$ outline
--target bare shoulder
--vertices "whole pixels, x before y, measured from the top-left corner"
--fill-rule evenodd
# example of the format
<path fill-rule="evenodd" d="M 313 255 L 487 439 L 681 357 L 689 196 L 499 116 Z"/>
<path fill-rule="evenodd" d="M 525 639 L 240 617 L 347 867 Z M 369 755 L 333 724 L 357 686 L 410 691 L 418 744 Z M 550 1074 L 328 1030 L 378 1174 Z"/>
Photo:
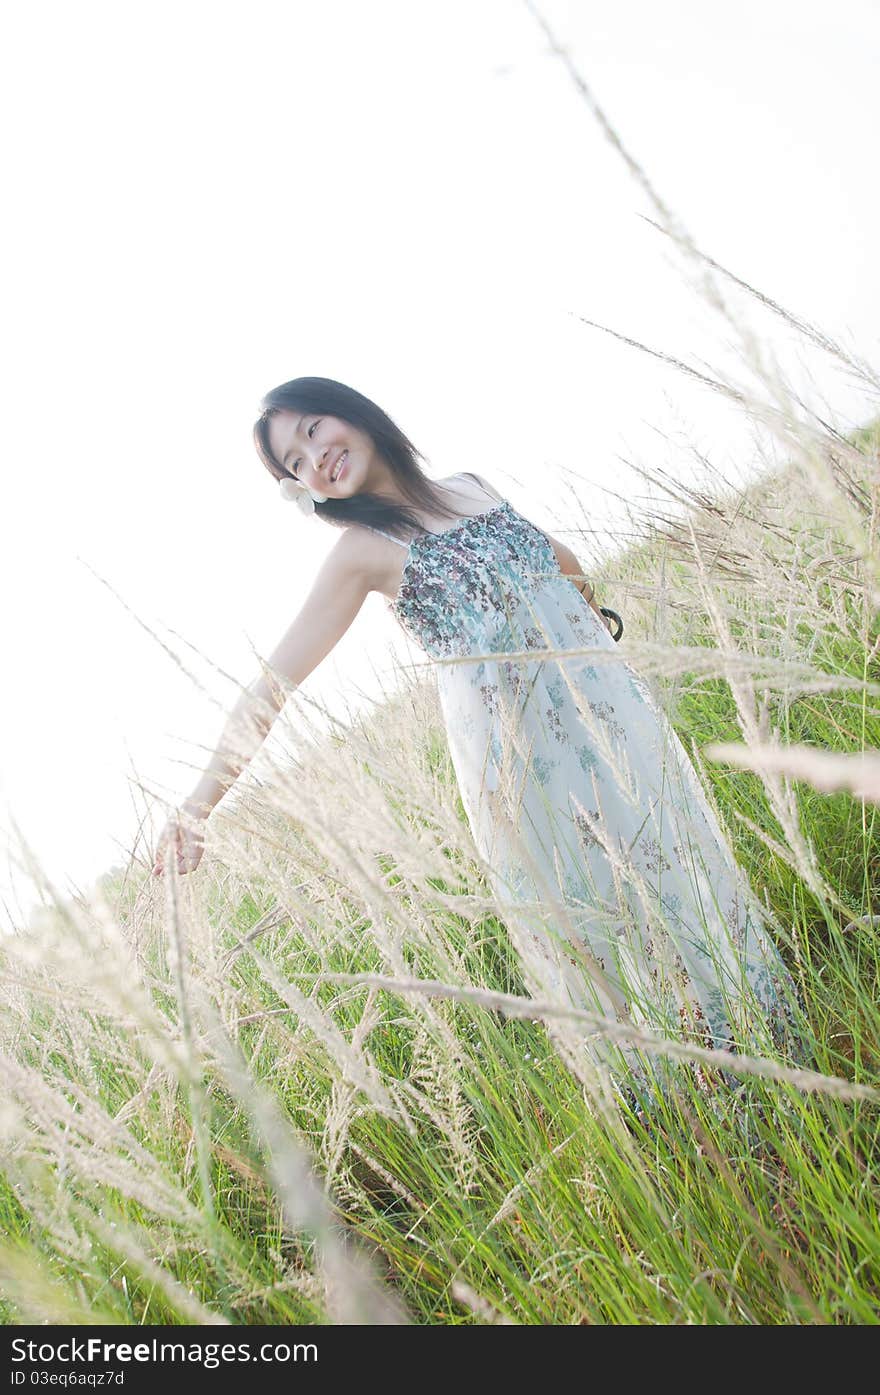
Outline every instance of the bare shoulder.
<path fill-rule="evenodd" d="M 387 569 L 387 541 L 371 529 L 358 525 L 349 525 L 343 529 L 328 557 L 328 563 L 341 574 L 361 578 L 369 589 L 375 589 L 376 583 L 382 577 L 383 569 Z"/>
<path fill-rule="evenodd" d="M 463 477 L 468 480 L 476 482 L 486 493 L 499 502 L 504 502 L 503 497 L 483 475 L 472 472 L 464 472 Z"/>

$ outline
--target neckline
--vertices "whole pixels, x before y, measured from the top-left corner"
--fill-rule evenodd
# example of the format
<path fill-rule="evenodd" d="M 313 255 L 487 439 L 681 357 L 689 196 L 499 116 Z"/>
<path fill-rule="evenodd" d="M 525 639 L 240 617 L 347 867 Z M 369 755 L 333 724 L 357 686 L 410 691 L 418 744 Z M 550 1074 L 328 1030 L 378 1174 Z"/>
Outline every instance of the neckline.
<path fill-rule="evenodd" d="M 485 518 L 507 505 L 507 501 L 503 501 L 490 508 L 475 514 L 461 516 L 452 524 L 443 530 L 437 531 L 424 530 L 408 543 L 408 551 L 417 543 L 427 538 L 443 537 L 449 533 L 453 532 L 466 523 Z"/>
<path fill-rule="evenodd" d="M 457 531 L 466 524 L 485 519 L 510 507 L 509 502 L 505 500 L 488 509 L 476 514 L 464 516 L 448 527 L 438 532 L 427 531 L 418 535 L 407 544 L 397 595 L 394 599 L 389 601 L 389 605 L 395 610 L 398 606 L 412 558 L 413 549 L 420 543 L 428 539 L 443 538 L 449 534 Z"/>

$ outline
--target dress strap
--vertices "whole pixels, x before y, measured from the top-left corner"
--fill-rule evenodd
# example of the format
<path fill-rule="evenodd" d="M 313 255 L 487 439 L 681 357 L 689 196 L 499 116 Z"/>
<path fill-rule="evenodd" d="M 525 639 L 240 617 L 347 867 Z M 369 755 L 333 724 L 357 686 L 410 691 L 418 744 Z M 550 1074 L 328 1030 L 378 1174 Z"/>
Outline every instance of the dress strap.
<path fill-rule="evenodd" d="M 503 502 L 502 497 L 477 474 L 470 472 L 460 472 L 460 477 L 470 479 L 476 482 L 488 496 L 499 502 Z"/>
<path fill-rule="evenodd" d="M 459 472 L 450 478 L 457 479 L 469 479 L 475 481 L 489 497 L 499 502 L 503 502 L 501 496 L 478 475 L 470 472 Z M 375 532 L 406 549 L 408 548 L 409 544 L 398 538 L 373 525 L 367 525 L 371 531 Z"/>
<path fill-rule="evenodd" d="M 393 542 L 397 543 L 402 547 L 407 548 L 408 544 L 379 528 L 371 525 L 368 525 L 371 531 L 377 533 Z"/>

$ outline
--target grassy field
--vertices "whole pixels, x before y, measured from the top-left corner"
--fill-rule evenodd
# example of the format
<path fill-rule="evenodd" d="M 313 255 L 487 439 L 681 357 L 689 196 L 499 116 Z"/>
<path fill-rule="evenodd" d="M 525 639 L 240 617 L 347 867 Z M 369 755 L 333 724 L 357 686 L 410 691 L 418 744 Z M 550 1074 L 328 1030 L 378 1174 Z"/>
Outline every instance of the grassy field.
<path fill-rule="evenodd" d="M 382 707 L 318 741 L 301 737 L 310 713 L 301 693 L 290 700 L 293 759 L 241 780 L 210 819 L 203 865 L 192 876 L 152 879 L 138 860 L 84 903 L 61 906 L 0 946 L 2 1113 L 0 1288 L 4 1321 L 160 1323 L 874 1323 L 880 1311 L 878 1147 L 880 790 L 858 795 L 851 775 L 835 790 L 706 756 L 712 743 L 766 741 L 854 758 L 880 749 L 880 432 L 869 428 L 849 440 L 803 423 L 792 437 L 791 464 L 747 487 L 696 485 L 635 522 L 633 545 L 595 576 L 599 597 L 626 617 L 622 654 L 653 682 L 777 931 L 816 1041 L 812 1074 L 773 1058 L 732 1064 L 739 1087 L 702 1089 L 692 1071 L 653 1104 L 649 1123 L 595 1095 L 547 1030 L 553 1012 L 532 1008 L 461 808 L 433 683 L 410 676 Z"/>

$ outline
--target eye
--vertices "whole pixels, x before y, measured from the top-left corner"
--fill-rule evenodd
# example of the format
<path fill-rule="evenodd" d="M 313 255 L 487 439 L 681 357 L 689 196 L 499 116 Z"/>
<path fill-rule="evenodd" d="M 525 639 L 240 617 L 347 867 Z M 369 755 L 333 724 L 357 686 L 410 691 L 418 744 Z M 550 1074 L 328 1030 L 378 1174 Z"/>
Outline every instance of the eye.
<path fill-rule="evenodd" d="M 313 431 L 316 430 L 318 425 L 322 419 L 317 419 L 308 429 L 307 435 L 311 440 Z M 298 457 L 290 467 L 291 473 L 296 477 L 297 466 L 301 463 Z"/>

